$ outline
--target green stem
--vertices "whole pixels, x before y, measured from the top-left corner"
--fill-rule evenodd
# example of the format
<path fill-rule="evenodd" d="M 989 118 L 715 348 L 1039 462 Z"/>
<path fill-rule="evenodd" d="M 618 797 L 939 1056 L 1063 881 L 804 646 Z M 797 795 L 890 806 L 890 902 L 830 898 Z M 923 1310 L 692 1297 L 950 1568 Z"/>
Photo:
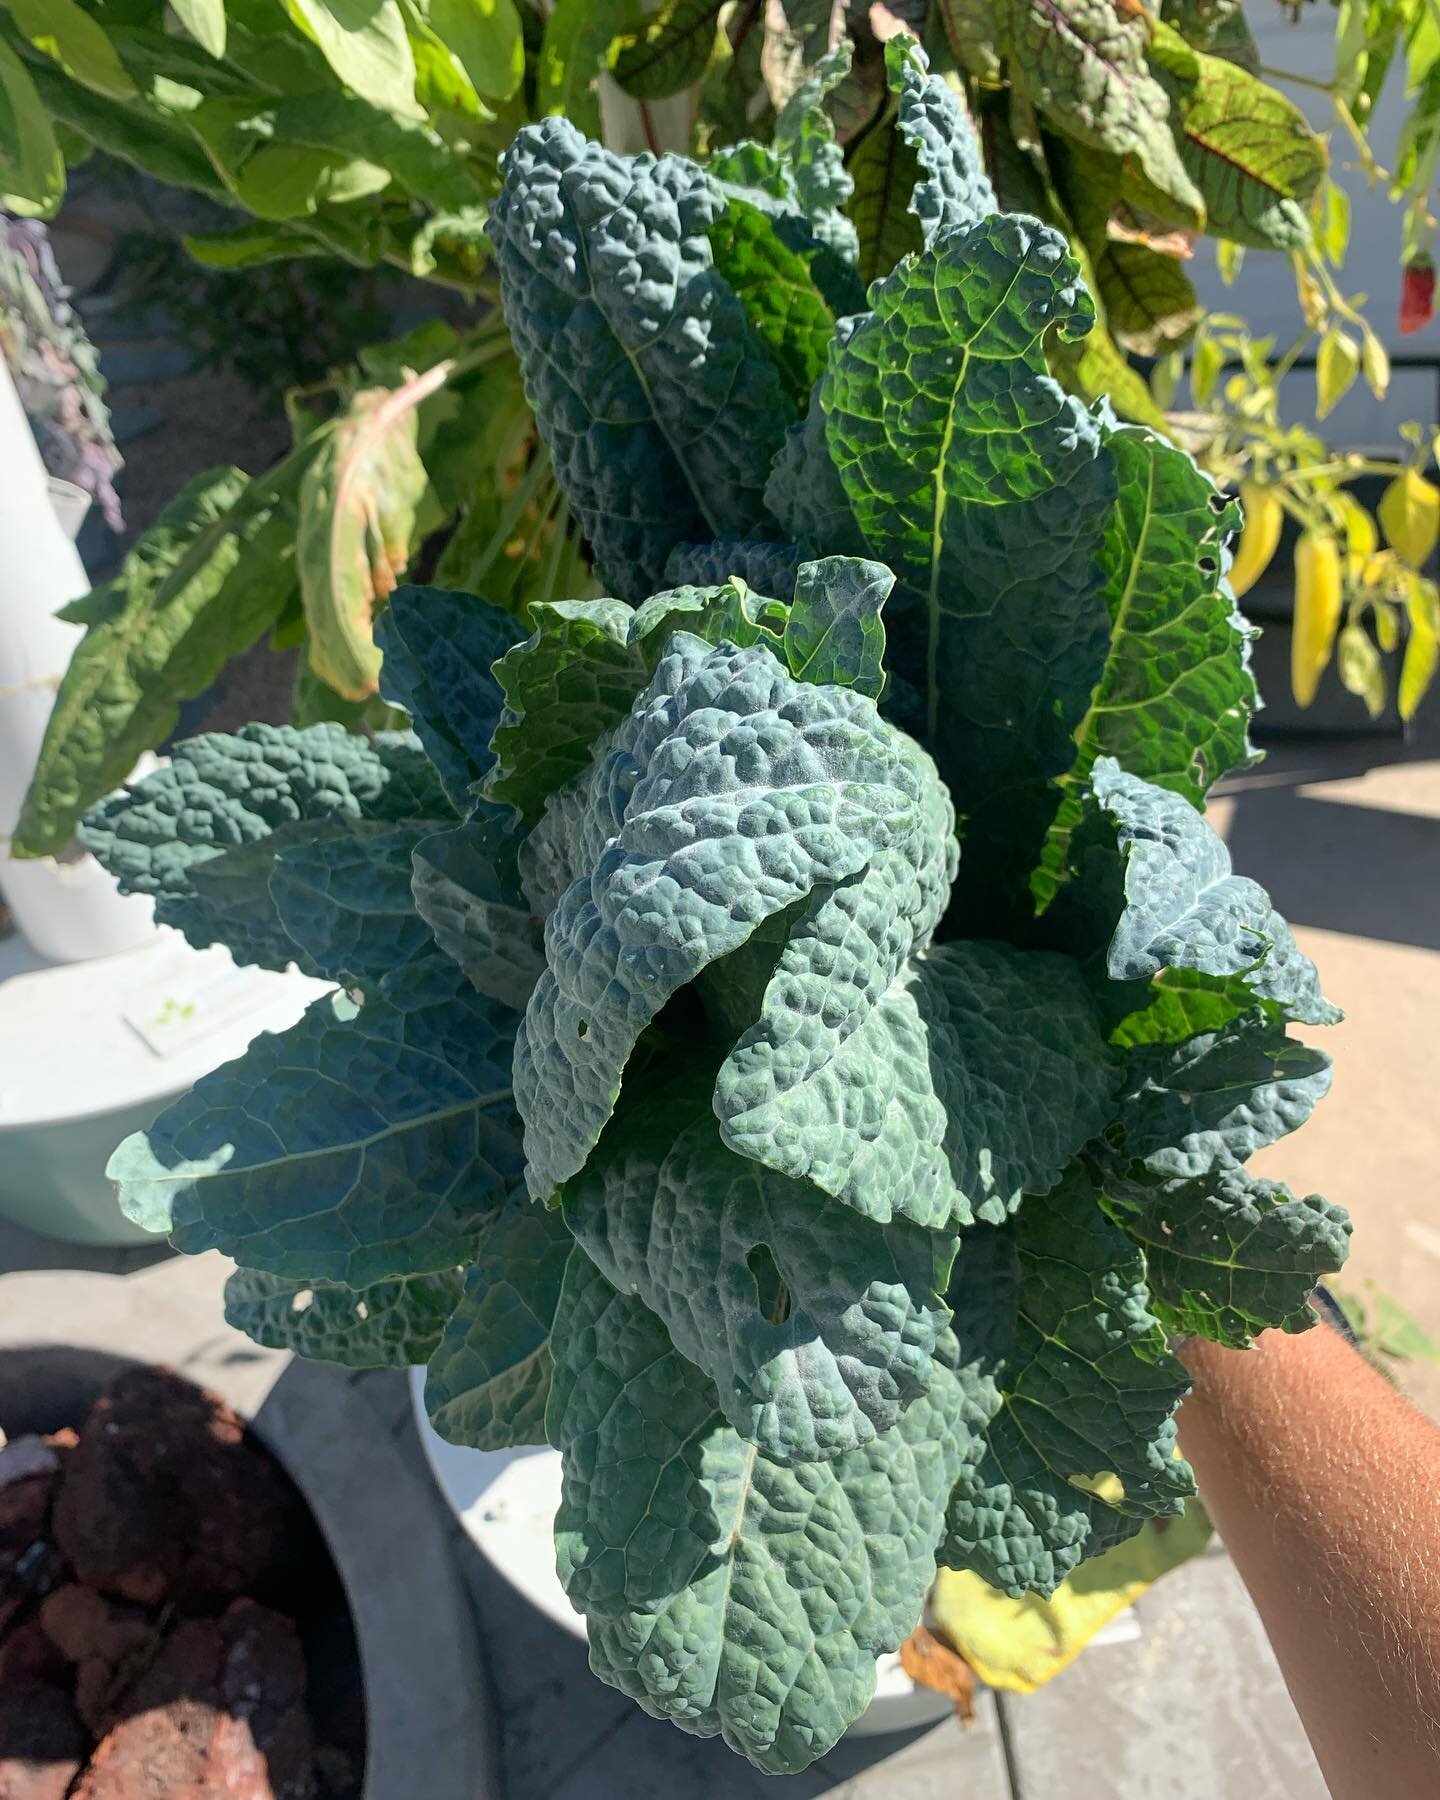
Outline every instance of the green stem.
<path fill-rule="evenodd" d="M 1338 475 L 1395 475 L 1401 473 L 1406 465 L 1400 462 L 1360 457 L 1333 459 L 1329 462 L 1296 468 L 1290 471 L 1287 479 L 1318 479 Z"/>
<path fill-rule="evenodd" d="M 471 573 L 472 581 L 477 582 L 484 576 L 511 536 L 517 523 L 544 481 L 551 476 L 550 458 L 542 445 L 537 452 L 521 483 L 504 508 L 496 529 L 487 544 L 483 555 Z"/>
<path fill-rule="evenodd" d="M 1327 83 L 1305 75 L 1269 66 L 1262 65 L 1258 71 L 1259 75 L 1270 80 L 1276 80 L 1299 86 L 1321 93 L 1334 100 L 1336 96 L 1334 82 Z"/>

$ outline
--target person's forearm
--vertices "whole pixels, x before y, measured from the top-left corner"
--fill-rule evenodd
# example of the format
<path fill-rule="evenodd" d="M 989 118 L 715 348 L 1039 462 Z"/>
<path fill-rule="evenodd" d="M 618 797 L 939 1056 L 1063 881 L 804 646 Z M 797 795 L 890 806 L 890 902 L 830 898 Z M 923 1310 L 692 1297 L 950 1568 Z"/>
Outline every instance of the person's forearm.
<path fill-rule="evenodd" d="M 1440 1793 L 1440 1433 L 1327 1325 L 1297 1336 L 1266 1332 L 1250 1351 L 1231 1351 L 1194 1339 L 1179 1350 L 1196 1383 L 1180 1414 L 1181 1448 L 1195 1468 L 1202 1496 L 1259 1611 L 1329 1786 L 1338 1800 L 1431 1800 Z"/>

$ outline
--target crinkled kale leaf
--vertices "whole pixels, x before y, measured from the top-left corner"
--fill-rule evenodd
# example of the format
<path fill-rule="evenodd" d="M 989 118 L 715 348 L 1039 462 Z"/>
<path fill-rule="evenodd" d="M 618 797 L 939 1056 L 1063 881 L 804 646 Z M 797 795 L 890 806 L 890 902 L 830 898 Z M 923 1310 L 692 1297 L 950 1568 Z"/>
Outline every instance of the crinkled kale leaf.
<path fill-rule="evenodd" d="M 784 113 L 773 147 L 736 145 L 708 172 L 679 158 L 618 157 L 555 118 L 520 132 L 489 227 L 528 388 L 562 485 L 615 593 L 537 606 L 524 626 L 479 598 L 406 588 L 380 623 L 385 696 L 411 713 L 415 735 L 367 741 L 328 726 L 204 737 L 90 814 L 85 841 L 170 924 L 271 968 L 293 962 L 344 987 L 179 1099 L 111 1161 L 126 1210 L 185 1248 L 235 1256 L 228 1314 L 261 1341 L 350 1364 L 428 1362 L 427 1405 L 441 1433 L 484 1450 L 550 1441 L 563 1460 L 558 1571 L 588 1627 L 594 1670 L 653 1714 L 725 1741 L 767 1772 L 798 1771 L 834 1744 L 873 1693 L 875 1659 L 907 1637 L 939 1564 L 1038 1595 L 1193 1492 L 1174 1424 L 1187 1379 L 1166 1338 L 1193 1331 L 1238 1348 L 1263 1329 L 1306 1329 L 1314 1281 L 1344 1261 L 1350 1223 L 1338 1208 L 1249 1174 L 1247 1159 L 1303 1122 L 1329 1085 L 1329 1060 L 1286 1030 L 1338 1016 L 1265 890 L 1239 873 L 1200 810 L 1210 781 L 1249 760 L 1247 636 L 1223 577 L 1235 514 L 1182 452 L 1066 395 L 1045 367 L 1046 337 L 1085 332 L 1093 311 L 1063 242 L 1033 220 L 998 214 L 955 93 L 900 39 L 886 58 L 912 174 L 916 247 L 859 302 L 843 160 L 821 109 L 829 66 Z M 1054 45 L 1041 73 L 1055 91 L 1096 52 L 1081 37 Z M 1121 125 L 1147 154 L 1146 95 L 1136 75 Z"/>

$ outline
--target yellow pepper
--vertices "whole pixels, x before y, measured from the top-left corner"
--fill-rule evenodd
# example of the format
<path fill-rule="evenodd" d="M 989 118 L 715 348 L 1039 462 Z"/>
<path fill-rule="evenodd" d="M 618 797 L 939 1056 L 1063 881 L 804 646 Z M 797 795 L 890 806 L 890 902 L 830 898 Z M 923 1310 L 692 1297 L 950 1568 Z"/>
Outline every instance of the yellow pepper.
<path fill-rule="evenodd" d="M 930 1596 L 930 1611 L 937 1629 L 989 1687 L 1031 1694 L 1073 1660 L 1104 1625 L 1128 1607 L 1166 1573 L 1203 1550 L 1212 1530 L 1201 1503 L 1191 1498 L 1182 1518 L 1146 1522 L 1139 1535 L 1085 1563 L 1083 1571 L 1061 1583 L 1049 1600 L 1030 1594 L 1015 1600 L 989 1587 L 977 1574 L 940 1569 Z"/>
<path fill-rule="evenodd" d="M 1342 612 L 1341 556 L 1335 538 L 1328 532 L 1308 528 L 1298 539 L 1295 556 L 1295 596 L 1291 651 L 1292 690 L 1297 704 L 1302 708 L 1310 706 L 1332 651 Z"/>
<path fill-rule="evenodd" d="M 1265 571 L 1273 557 L 1279 541 L 1283 519 L 1281 503 L 1271 487 L 1248 481 L 1241 484 L 1240 495 L 1245 521 L 1229 576 L 1232 589 L 1237 598 L 1244 595 Z"/>

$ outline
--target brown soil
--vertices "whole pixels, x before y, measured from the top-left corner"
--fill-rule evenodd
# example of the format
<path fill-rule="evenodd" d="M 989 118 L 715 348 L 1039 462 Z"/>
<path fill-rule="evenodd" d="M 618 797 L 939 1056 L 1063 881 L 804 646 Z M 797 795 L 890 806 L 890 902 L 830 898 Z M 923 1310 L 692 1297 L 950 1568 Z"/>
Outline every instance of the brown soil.
<path fill-rule="evenodd" d="M 228 1407 L 166 1369 L 136 1368 L 108 1383 L 79 1430 L 14 1440 L 0 1449 L 0 1800 L 353 1800 L 362 1787 L 364 1727 L 358 1660 L 342 1589 L 317 1531 L 292 1484 Z"/>

